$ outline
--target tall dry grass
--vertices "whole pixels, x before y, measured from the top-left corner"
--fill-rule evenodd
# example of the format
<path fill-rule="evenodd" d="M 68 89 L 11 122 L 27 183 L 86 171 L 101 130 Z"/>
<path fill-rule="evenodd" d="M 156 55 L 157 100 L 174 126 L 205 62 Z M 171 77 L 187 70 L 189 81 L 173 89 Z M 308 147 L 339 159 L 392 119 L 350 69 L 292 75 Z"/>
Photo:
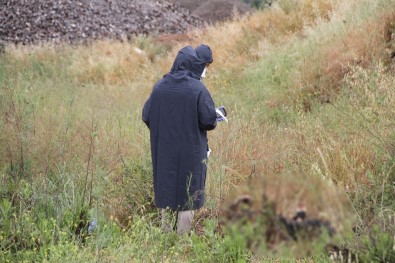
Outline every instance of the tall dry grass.
<path fill-rule="evenodd" d="M 212 92 L 226 102 L 226 93 L 239 92 L 230 86 L 235 78 L 245 78 L 239 69 L 253 65 L 258 60 L 266 60 L 265 52 L 269 52 L 290 39 L 297 41 L 307 27 L 314 27 L 315 23 L 327 24 L 335 12 L 345 6 L 333 1 L 305 1 L 296 3 L 291 1 L 280 1 L 272 10 L 259 12 L 233 21 L 188 34 L 188 43 L 180 41 L 172 47 L 147 39 L 138 39 L 133 42 L 121 42 L 103 41 L 95 43 L 88 47 L 38 47 L 34 49 L 8 49 L 8 54 L 21 70 L 29 70 L 34 67 L 32 78 L 40 74 L 40 65 L 44 65 L 43 72 L 51 72 L 51 82 L 46 85 L 49 93 L 41 96 L 48 96 L 48 110 L 41 109 L 34 113 L 34 131 L 26 134 L 28 154 L 36 160 L 32 174 L 47 173 L 50 165 L 79 159 L 80 165 L 88 170 L 92 169 L 89 157 L 92 153 L 91 144 L 96 144 L 93 150 L 97 157 L 97 161 L 108 174 L 118 170 L 123 158 L 147 157 L 148 143 L 144 129 L 139 121 L 139 108 L 148 95 L 154 82 L 169 69 L 176 52 L 182 45 L 208 43 L 214 51 L 215 64 L 210 69 L 211 75 L 206 83 Z M 291 147 L 282 139 L 289 136 L 278 131 L 276 127 L 266 127 L 255 121 L 258 110 L 244 120 L 244 114 L 251 109 L 241 109 L 239 113 L 235 107 L 232 112 L 236 118 L 229 126 L 220 128 L 211 135 L 218 159 L 226 165 L 212 168 L 215 172 L 225 177 L 218 181 L 227 193 L 231 185 L 237 185 L 252 170 L 263 174 L 283 172 L 290 161 L 284 149 Z M 358 31 L 347 27 L 346 37 L 339 37 L 318 52 L 313 52 L 302 65 L 301 80 L 296 78 L 303 91 L 314 94 L 317 85 L 321 88 L 329 89 L 344 77 L 343 67 L 360 58 L 366 63 L 382 51 L 383 24 L 384 19 L 369 22 Z M 21 139 L 10 135 L 21 134 L 16 127 L 7 126 L 5 137 L 16 146 L 9 146 L 8 155 L 21 159 Z M 56 71 L 64 71 L 64 80 L 57 80 Z M 279 108 L 285 102 L 280 97 L 273 107 Z M 301 137 L 295 136 L 290 141 L 300 141 Z M 136 144 L 132 138 L 145 142 Z M 209 187 L 210 192 L 215 192 L 215 186 Z M 69 80 L 68 88 L 61 87 Z M 256 90 L 250 90 L 252 97 Z M 317 75 L 324 76 L 317 80 Z M 54 96 L 58 91 L 61 96 Z"/>
<path fill-rule="evenodd" d="M 302 91 L 305 109 L 309 111 L 310 105 L 309 97 L 305 94 L 311 94 L 310 98 L 317 97 L 323 102 L 328 102 L 332 97 L 336 95 L 341 88 L 343 79 L 350 71 L 353 66 L 359 66 L 368 67 L 372 61 L 382 60 L 383 61 L 388 60 L 389 57 L 386 49 L 389 43 L 388 36 L 392 31 L 390 25 L 394 15 L 393 11 L 389 11 L 380 15 L 382 17 L 375 17 L 368 19 L 362 24 L 350 25 L 346 18 L 343 21 L 347 30 L 342 37 L 336 37 L 329 42 L 327 41 L 321 49 L 321 51 L 308 56 L 296 85 L 302 87 Z"/>
<path fill-rule="evenodd" d="M 7 126 L 7 132 L 3 138 L 16 145 L 8 147 L 14 151 L 20 147 L 22 139 L 29 143 L 25 146 L 27 153 L 8 153 L 11 159 L 18 159 L 27 154 L 37 160 L 33 166 L 33 174 L 47 173 L 52 165 L 81 158 L 80 165 L 90 167 L 91 132 L 96 134 L 94 152 L 100 156 L 98 162 L 103 163 L 109 173 L 119 164 L 122 156 L 143 156 L 142 151 L 147 151 L 147 146 L 133 146 L 123 128 L 126 121 L 138 120 L 139 107 L 146 98 L 154 82 L 167 72 L 178 49 L 187 44 L 196 45 L 203 42 L 209 44 L 214 51 L 215 62 L 212 68 L 212 76 L 208 79 L 207 84 L 213 92 L 224 87 L 220 81 L 222 72 L 229 76 L 258 58 L 248 55 L 259 52 L 257 48 L 259 41 L 271 38 L 271 43 L 280 42 L 291 34 L 300 31 L 304 23 L 311 23 L 318 17 L 327 17 L 332 7 L 323 1 L 313 3 L 309 1 L 297 4 L 298 8 L 287 9 L 283 6 L 271 11 L 264 11 L 217 26 L 212 26 L 202 31 L 195 31 L 188 34 L 188 43 L 180 42 L 171 47 L 153 40 L 140 38 L 132 42 L 99 41 L 87 47 L 56 47 L 48 46 L 29 48 L 8 48 L 7 53 L 11 64 L 21 72 L 27 71 L 30 76 L 16 76 L 8 86 L 10 106 L 15 97 L 30 97 L 32 92 L 38 108 L 32 110 L 35 118 L 30 121 L 34 129 L 27 131 L 19 138 L 11 139 L 10 133 L 21 134 L 16 127 Z M 35 106 L 20 104 L 13 114 L 18 118 Z M 23 88 L 15 89 L 16 86 L 25 87 L 30 79 L 34 87 L 28 87 L 29 91 L 20 92 Z M 137 137 L 143 137 L 145 132 L 139 131 Z M 140 124 L 135 123 L 135 129 L 141 130 Z M 44 97 L 44 103 L 39 102 L 39 96 Z M 117 111 L 121 116 L 115 116 L 112 111 Z M 238 153 L 246 151 L 238 149 Z M 46 82 L 44 86 L 41 80 Z"/>
<path fill-rule="evenodd" d="M 151 218 L 150 225 L 158 226 L 158 217 L 152 204 L 149 141 L 148 131 L 141 120 L 141 109 L 155 82 L 169 70 L 178 49 L 188 44 L 195 46 L 201 43 L 210 45 L 214 53 L 214 62 L 205 81 L 217 104 L 225 104 L 229 113 L 229 124 L 220 124 L 209 136 L 212 150 L 207 187 L 207 207 L 216 219 L 226 199 L 244 193 L 250 194 L 258 201 L 264 194 L 277 203 L 277 213 L 290 217 L 301 204 L 306 207 L 309 216 L 329 219 L 340 232 L 367 215 L 373 206 L 359 189 L 375 190 L 371 202 L 378 202 L 382 196 L 372 176 L 387 189 L 392 173 L 390 158 L 393 146 L 392 120 L 393 78 L 378 61 L 385 60 L 390 63 L 384 52 L 388 45 L 388 32 L 393 29 L 393 6 L 391 0 L 383 0 L 376 4 L 366 0 L 342 1 L 301 1 L 279 0 L 275 7 L 181 36 L 169 36 L 158 38 L 138 38 L 131 42 L 98 41 L 88 46 L 9 47 L 0 62 L 1 98 L 0 155 L 2 192 L 15 206 L 26 207 L 26 213 L 42 212 L 46 197 L 56 196 L 52 214 L 76 224 L 82 221 L 68 216 L 79 213 L 79 209 L 91 214 L 95 212 L 123 227 L 134 222 L 133 215 Z"/>

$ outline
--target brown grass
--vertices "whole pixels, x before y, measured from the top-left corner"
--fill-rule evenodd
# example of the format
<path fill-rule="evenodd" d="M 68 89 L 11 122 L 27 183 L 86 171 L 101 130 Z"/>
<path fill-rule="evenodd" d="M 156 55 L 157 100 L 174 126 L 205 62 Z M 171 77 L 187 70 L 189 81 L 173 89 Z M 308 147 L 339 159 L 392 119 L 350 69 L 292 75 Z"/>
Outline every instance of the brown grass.
<path fill-rule="evenodd" d="M 124 159 L 136 160 L 149 158 L 148 132 L 140 120 L 141 108 L 155 81 L 169 70 L 178 49 L 187 44 L 195 46 L 201 43 L 209 44 L 214 52 L 214 61 L 206 84 L 214 94 L 231 91 L 231 81 L 240 77 L 240 70 L 264 58 L 278 46 L 289 47 L 288 41 L 302 41 L 306 36 L 306 28 L 313 28 L 318 23 L 326 24 L 332 17 L 332 12 L 341 13 L 337 6 L 338 1 L 301 1 L 297 8 L 289 9 L 278 7 L 268 11 L 263 11 L 222 24 L 184 35 L 162 36 L 156 39 L 137 39 L 131 42 L 98 41 L 89 46 L 55 48 L 51 47 L 13 48 L 6 50 L 20 72 L 28 71 L 32 66 L 32 55 L 37 61 L 65 71 L 70 79 L 70 86 L 58 88 L 58 82 L 40 84 L 36 89 L 49 90 L 43 96 L 49 99 L 38 106 L 37 112 L 26 117 L 23 113 L 24 103 L 18 102 L 20 108 L 7 105 L 8 110 L 1 133 L 1 148 L 2 164 L 14 160 L 19 160 L 26 154 L 31 160 L 33 177 L 45 176 L 67 164 L 74 165 L 67 171 L 77 176 L 91 176 L 100 170 L 113 185 L 103 196 L 103 206 L 109 213 L 125 221 L 135 208 L 118 188 L 124 187 Z M 234 108 L 229 125 L 223 124 L 210 134 L 210 142 L 214 150 L 207 189 L 208 195 L 218 209 L 230 191 L 244 184 L 236 194 L 247 192 L 260 197 L 262 191 L 277 202 L 278 212 L 287 216 L 292 215 L 299 204 L 303 202 L 311 216 L 323 216 L 336 223 L 341 229 L 340 219 L 348 216 L 351 211 L 347 197 L 334 183 L 344 187 L 355 188 L 361 183 L 367 184 L 366 173 L 375 166 L 374 155 L 370 149 L 370 144 L 355 130 L 356 136 L 343 136 L 348 130 L 349 120 L 345 119 L 337 133 L 328 130 L 323 123 L 301 112 L 301 121 L 294 125 L 290 124 L 283 127 L 259 121 L 259 111 L 243 115 L 248 110 L 240 111 Z M 367 67 L 372 60 L 382 59 L 388 38 L 389 28 L 393 28 L 393 12 L 380 18 L 370 20 L 359 27 L 347 26 L 344 35 L 336 35 L 320 45 L 302 62 L 295 79 L 296 91 L 290 90 L 291 95 L 287 94 L 273 103 L 273 109 L 289 101 L 283 97 L 299 98 L 306 103 L 305 108 L 310 108 L 317 96 L 331 96 L 339 91 L 344 78 L 354 65 Z M 24 116 L 35 129 L 20 134 L 19 116 Z M 20 82 L 22 93 L 27 84 L 21 78 L 15 80 L 15 87 Z M 58 66 L 64 60 L 67 66 Z M 270 101 L 263 101 L 263 105 L 270 104 Z"/>
<path fill-rule="evenodd" d="M 319 98 L 320 102 L 329 102 L 333 100 L 333 96 L 336 96 L 341 89 L 342 81 L 352 67 L 357 65 L 366 68 L 370 65 L 372 61 L 388 61 L 388 53 L 386 49 L 388 45 L 388 37 L 391 25 L 395 21 L 393 12 L 388 12 L 378 19 L 374 18 L 367 21 L 362 25 L 347 27 L 347 32 L 344 36 L 333 39 L 329 42 L 323 43 L 322 51 L 311 54 L 303 65 L 300 77 L 297 81 L 297 85 L 302 88 L 301 101 L 303 102 L 305 110 L 310 110 L 311 106 L 311 99 Z M 346 19 L 343 24 L 349 23 Z"/>

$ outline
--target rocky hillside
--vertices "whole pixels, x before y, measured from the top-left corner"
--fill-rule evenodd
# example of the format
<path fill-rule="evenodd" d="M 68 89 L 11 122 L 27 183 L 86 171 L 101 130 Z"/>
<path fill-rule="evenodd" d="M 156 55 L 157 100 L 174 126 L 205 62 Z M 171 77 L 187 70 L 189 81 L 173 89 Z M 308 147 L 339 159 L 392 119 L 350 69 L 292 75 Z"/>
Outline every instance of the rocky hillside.
<path fill-rule="evenodd" d="M 112 38 L 119 39 L 125 36 L 129 37 L 140 34 L 183 33 L 189 28 L 203 26 L 202 20 L 196 16 L 192 15 L 187 9 L 179 6 L 173 2 L 164 0 L 78 0 L 3 0 L 0 3 L 0 43 L 27 44 L 45 42 L 60 42 L 75 43 L 104 38 Z"/>
<path fill-rule="evenodd" d="M 193 0 L 172 0 L 177 4 L 189 10 L 193 14 L 207 22 L 214 23 L 220 21 L 231 19 L 234 15 L 235 11 L 236 12 L 241 15 L 252 11 L 251 7 L 240 0 L 199 0 L 201 1 Z"/>

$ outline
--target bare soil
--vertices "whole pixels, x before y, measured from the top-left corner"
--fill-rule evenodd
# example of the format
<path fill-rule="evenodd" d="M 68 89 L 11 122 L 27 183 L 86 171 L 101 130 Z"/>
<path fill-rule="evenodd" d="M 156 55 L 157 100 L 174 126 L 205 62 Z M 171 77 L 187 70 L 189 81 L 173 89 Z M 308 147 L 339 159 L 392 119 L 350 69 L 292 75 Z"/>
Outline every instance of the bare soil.
<path fill-rule="evenodd" d="M 254 10 L 240 0 L 178 0 L 173 0 L 173 2 L 189 10 L 193 14 L 205 21 L 211 23 L 215 23 L 220 21 L 224 21 L 230 19 L 234 16 L 235 12 L 241 15 L 248 13 Z"/>

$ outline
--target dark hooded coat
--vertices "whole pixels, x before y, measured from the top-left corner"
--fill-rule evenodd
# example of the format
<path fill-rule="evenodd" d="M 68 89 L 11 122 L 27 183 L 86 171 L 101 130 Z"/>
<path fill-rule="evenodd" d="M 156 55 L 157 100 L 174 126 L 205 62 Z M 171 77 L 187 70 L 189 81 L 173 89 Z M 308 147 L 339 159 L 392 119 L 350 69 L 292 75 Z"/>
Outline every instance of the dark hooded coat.
<path fill-rule="evenodd" d="M 203 205 L 206 175 L 207 143 L 207 131 L 216 128 L 216 115 L 214 103 L 208 91 L 199 79 L 207 63 L 212 63 L 212 54 L 208 46 L 202 45 L 195 49 L 189 46 L 180 50 L 169 73 L 156 83 L 149 98 L 143 108 L 142 118 L 150 130 L 151 153 L 152 157 L 155 203 L 158 208 L 169 208 L 180 211 L 200 209 Z"/>

